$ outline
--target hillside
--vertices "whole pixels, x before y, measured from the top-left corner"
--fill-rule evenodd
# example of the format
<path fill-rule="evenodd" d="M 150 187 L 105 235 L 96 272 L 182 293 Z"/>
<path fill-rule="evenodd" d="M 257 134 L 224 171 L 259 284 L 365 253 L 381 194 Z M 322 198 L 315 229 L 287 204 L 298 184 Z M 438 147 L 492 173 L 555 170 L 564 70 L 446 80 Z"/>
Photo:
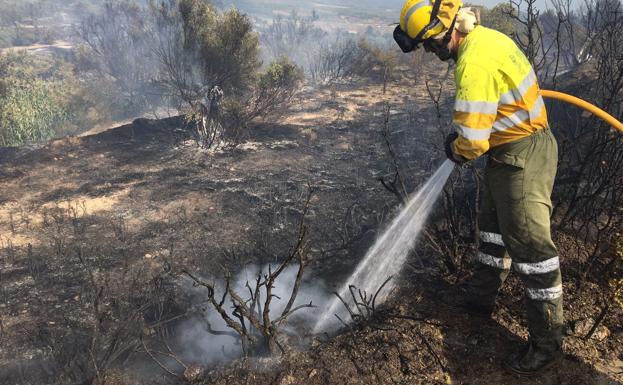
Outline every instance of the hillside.
<path fill-rule="evenodd" d="M 312 249 L 306 282 L 323 282 L 327 290 L 337 287 L 367 248 L 398 202 L 376 179 L 389 171 L 389 159 L 381 137 L 384 103 L 390 103 L 395 145 L 415 181 L 412 190 L 438 165 L 443 156 L 429 147 L 438 139 L 431 118 L 417 118 L 415 123 L 421 130 L 399 130 L 404 122 L 413 120 L 412 107 L 433 108 L 420 85 L 406 101 L 399 86 L 383 97 L 376 86 L 361 85 L 337 90 L 306 90 L 287 117 L 277 124 L 256 124 L 249 139 L 235 150 L 206 152 L 187 139 L 182 119 L 142 120 L 92 136 L 58 139 L 38 148 L 2 149 L 0 220 L 2 248 L 0 294 L 1 383 L 71 383 L 78 380 L 88 355 L 108 340 L 104 332 L 96 339 L 89 331 L 96 321 L 113 331 L 127 309 L 113 300 L 128 295 L 127 272 L 141 270 L 149 279 L 176 285 L 160 314 L 175 320 L 167 330 L 174 336 L 184 335 L 184 324 L 178 318 L 191 318 L 183 290 L 169 274 L 187 266 L 214 273 L 222 264 L 234 271 L 249 263 L 263 264 L 283 253 L 292 242 L 308 183 L 315 188 L 308 224 Z M 527 336 L 521 303 L 521 287 L 515 277 L 508 283 L 492 321 L 484 320 L 438 304 L 435 292 L 450 285 L 432 257 L 414 256 L 390 302 L 371 320 L 359 324 L 335 337 L 300 335 L 303 345 L 311 343 L 311 349 L 293 349 L 280 359 L 241 361 L 205 373 L 194 381 L 203 384 L 446 384 L 620 384 L 623 379 L 621 312 L 612 311 L 591 341 L 582 338 L 599 310 L 600 283 L 591 281 L 579 291 L 574 286 L 577 261 L 569 254 L 563 261 L 567 308 L 566 358 L 561 368 L 537 380 L 524 380 L 503 374 L 499 368 L 500 359 Z M 174 376 L 152 375 L 160 369 L 136 346 L 120 354 L 125 358 L 105 369 L 107 384 L 178 383 Z M 174 346 L 187 364 L 196 363 L 213 370 L 202 353 L 177 341 Z M 557 241 L 563 256 L 567 239 L 559 233 Z"/>

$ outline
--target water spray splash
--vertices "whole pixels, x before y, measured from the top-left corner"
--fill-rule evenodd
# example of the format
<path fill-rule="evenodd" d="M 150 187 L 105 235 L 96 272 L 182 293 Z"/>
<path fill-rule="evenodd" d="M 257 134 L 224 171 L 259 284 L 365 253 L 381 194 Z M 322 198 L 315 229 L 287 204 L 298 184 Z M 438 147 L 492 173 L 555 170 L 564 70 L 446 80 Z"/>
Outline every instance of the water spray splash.
<path fill-rule="evenodd" d="M 354 272 L 339 291 L 340 296 L 347 302 L 350 297 L 349 286 L 354 285 L 359 289 L 373 294 L 383 283 L 388 277 L 397 275 L 403 267 L 409 252 L 414 246 L 424 224 L 453 169 L 455 165 L 448 159 L 409 200 L 400 213 L 369 250 Z M 339 325 L 336 314 L 343 320 L 348 319 L 348 311 L 336 296 L 324 309 L 314 328 L 314 333 L 326 331 Z M 383 289 L 377 298 L 377 303 L 383 302 L 386 293 L 390 291 L 394 284 L 392 279 Z"/>

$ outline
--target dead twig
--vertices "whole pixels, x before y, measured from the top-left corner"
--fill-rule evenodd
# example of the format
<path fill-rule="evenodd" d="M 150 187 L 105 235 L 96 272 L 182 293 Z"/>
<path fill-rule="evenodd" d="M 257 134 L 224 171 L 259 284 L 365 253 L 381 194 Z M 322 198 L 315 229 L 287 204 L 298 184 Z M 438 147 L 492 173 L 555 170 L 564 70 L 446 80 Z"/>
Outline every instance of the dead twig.
<path fill-rule="evenodd" d="M 333 292 L 344 306 L 353 322 L 357 322 L 361 320 L 373 318 L 377 313 L 376 304 L 377 297 L 382 290 L 393 277 L 390 276 L 379 286 L 373 295 L 368 295 L 367 291 L 359 289 L 353 285 L 349 285 L 348 289 L 352 299 L 353 304 L 357 310 L 351 308 L 351 307 L 345 299 L 337 292 Z M 335 314 L 336 317 L 342 321 L 339 316 Z"/>
<path fill-rule="evenodd" d="M 426 347 L 428 351 L 433 357 L 438 364 L 445 373 L 449 372 L 447 367 L 445 366 L 440 358 L 428 341 L 422 333 L 417 330 L 415 330 L 416 333 L 420 338 Z"/>
<path fill-rule="evenodd" d="M 375 293 L 373 297 L 371 305 L 372 310 L 373 314 L 377 306 L 375 306 L 377 297 L 382 290 L 393 277 L 394 276 L 389 276 L 380 286 Z"/>
<path fill-rule="evenodd" d="M 408 195 L 403 176 L 401 174 L 398 158 L 393 148 L 390 137 L 390 107 L 388 103 L 384 107 L 384 114 L 383 137 L 391 159 L 395 174 L 392 181 L 388 181 L 383 177 L 379 178 L 379 180 L 386 189 L 394 194 L 402 205 L 405 203 Z"/>
<path fill-rule="evenodd" d="M 144 350 L 156 364 L 168 374 L 176 378 L 181 379 L 183 378 L 172 371 L 157 359 L 153 354 L 147 347 L 143 339 L 141 337 L 141 343 L 144 349 Z"/>
<path fill-rule="evenodd" d="M 213 330 L 208 323 L 208 331 L 214 334 L 227 335 L 238 338 L 242 342 L 243 351 L 247 354 L 258 349 L 266 349 L 272 354 L 285 351 L 278 338 L 282 326 L 292 314 L 304 308 L 310 308 L 315 306 L 311 302 L 295 306 L 295 302 L 299 292 L 305 267 L 307 248 L 307 235 L 308 231 L 305 221 L 314 189 L 309 186 L 308 194 L 303 207 L 301 219 L 298 226 L 298 235 L 295 243 L 289 250 L 287 255 L 275 269 L 269 265 L 266 273 L 258 272 L 254 288 L 247 280 L 244 291 L 248 291 L 250 297 L 246 299 L 231 286 L 231 277 L 228 272 L 225 277 L 225 289 L 218 301 L 215 297 L 215 284 L 207 282 L 184 269 L 182 273 L 191 279 L 195 285 L 207 289 L 207 300 L 219 314 L 226 324 L 233 332 Z M 298 263 L 298 270 L 286 304 L 280 315 L 273 320 L 270 315 L 273 299 L 282 299 L 273 293 L 277 281 L 283 272 L 296 259 Z M 224 307 L 228 299 L 233 309 L 230 313 Z"/>

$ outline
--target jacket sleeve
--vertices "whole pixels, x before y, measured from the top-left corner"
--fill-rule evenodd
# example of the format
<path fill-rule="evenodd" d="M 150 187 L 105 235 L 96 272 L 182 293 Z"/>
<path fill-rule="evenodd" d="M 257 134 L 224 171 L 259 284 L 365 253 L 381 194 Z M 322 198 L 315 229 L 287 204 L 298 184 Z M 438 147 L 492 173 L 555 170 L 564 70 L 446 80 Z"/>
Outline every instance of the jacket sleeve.
<path fill-rule="evenodd" d="M 496 118 L 499 98 L 498 83 L 495 73 L 476 64 L 466 63 L 460 63 L 455 70 L 456 96 L 453 119 L 459 137 L 453 143 L 453 151 L 464 158 L 470 160 L 477 158 L 489 150 L 489 138 Z"/>

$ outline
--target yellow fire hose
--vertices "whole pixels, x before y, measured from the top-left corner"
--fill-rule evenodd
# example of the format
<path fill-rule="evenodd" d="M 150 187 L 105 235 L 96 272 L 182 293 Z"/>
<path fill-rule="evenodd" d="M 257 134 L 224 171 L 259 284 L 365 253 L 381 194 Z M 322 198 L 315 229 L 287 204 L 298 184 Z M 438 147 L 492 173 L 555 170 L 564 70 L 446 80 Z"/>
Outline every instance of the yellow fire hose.
<path fill-rule="evenodd" d="M 557 91 L 547 90 L 541 90 L 541 94 L 543 97 L 555 99 L 574 105 L 583 109 L 591 113 L 601 119 L 623 133 L 623 124 L 611 115 L 599 108 L 579 98 L 563 93 Z"/>

